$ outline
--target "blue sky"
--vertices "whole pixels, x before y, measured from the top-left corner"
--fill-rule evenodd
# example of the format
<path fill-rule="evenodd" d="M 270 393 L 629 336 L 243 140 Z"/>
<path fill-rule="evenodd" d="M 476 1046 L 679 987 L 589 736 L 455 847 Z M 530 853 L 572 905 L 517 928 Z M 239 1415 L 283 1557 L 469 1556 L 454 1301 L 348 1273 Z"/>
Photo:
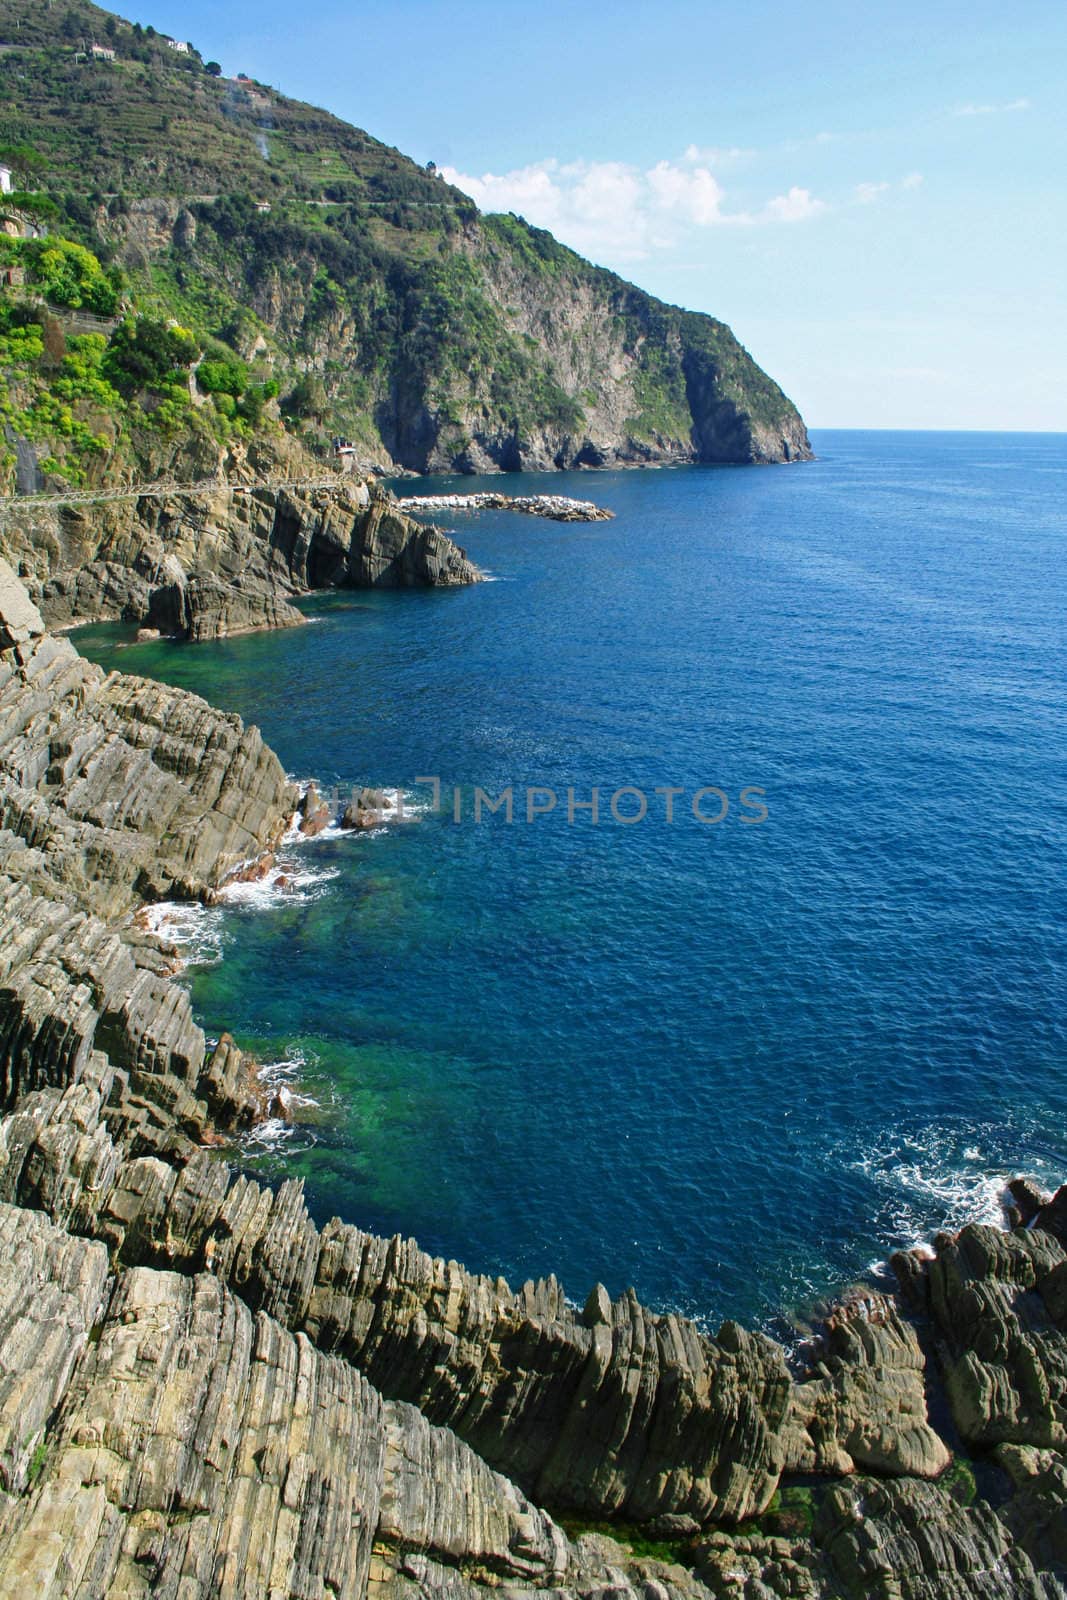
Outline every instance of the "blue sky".
<path fill-rule="evenodd" d="M 421 161 L 433 160 L 487 209 L 515 210 L 664 298 L 721 316 L 799 404 L 811 426 L 1067 429 L 1067 93 L 1067 4 L 1029 0 L 1015 6 L 941 0 L 793 4 L 623 0 L 609 8 L 550 0 L 519 8 L 478 0 L 407 0 L 393 5 L 310 0 L 298 7 L 276 0 L 161 0 L 133 16 L 194 43 L 209 57 L 334 111 Z"/>

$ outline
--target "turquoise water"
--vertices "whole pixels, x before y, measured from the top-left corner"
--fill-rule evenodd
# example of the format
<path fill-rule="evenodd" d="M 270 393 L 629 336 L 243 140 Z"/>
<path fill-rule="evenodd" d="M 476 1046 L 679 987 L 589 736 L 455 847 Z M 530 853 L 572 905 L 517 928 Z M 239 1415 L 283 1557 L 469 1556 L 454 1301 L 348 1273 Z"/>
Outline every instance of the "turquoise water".
<path fill-rule="evenodd" d="M 210 645 L 120 647 L 125 629 L 84 629 L 80 647 L 99 660 L 189 686 L 260 725 L 290 771 L 325 782 L 395 784 L 425 802 L 420 775 L 461 787 L 462 821 L 442 812 L 370 837 L 315 840 L 296 851 L 304 881 L 272 898 L 200 915 L 192 989 L 200 1017 L 291 1068 L 320 1105 L 297 1132 L 247 1157 L 267 1173 L 305 1176 L 311 1205 L 515 1280 L 555 1270 L 576 1299 L 597 1279 L 713 1322 L 724 1314 L 765 1322 L 858 1276 L 891 1249 L 975 1214 L 993 1215 L 999 1182 L 1017 1168 L 1067 1176 L 1067 984 L 1065 980 L 1067 437 L 829 433 L 816 436 L 817 463 L 789 468 L 578 474 L 508 480 L 503 486 L 592 496 L 618 513 L 609 524 L 559 525 L 502 513 L 455 519 L 459 540 L 499 581 L 460 592 L 332 595 L 307 603 L 313 627 Z M 533 821 L 470 817 L 474 784 L 494 795 L 511 783 L 521 817 L 527 785 L 554 786 L 561 803 Z M 695 821 L 687 797 L 708 784 L 724 790 L 731 810 L 718 826 Z M 613 821 L 607 800 L 622 785 L 647 793 L 650 814 L 634 826 Z M 566 816 L 566 787 L 601 789 L 602 820 Z M 742 822 L 744 786 L 765 790 L 766 822 Z M 669 825 L 656 785 L 686 789 Z"/>

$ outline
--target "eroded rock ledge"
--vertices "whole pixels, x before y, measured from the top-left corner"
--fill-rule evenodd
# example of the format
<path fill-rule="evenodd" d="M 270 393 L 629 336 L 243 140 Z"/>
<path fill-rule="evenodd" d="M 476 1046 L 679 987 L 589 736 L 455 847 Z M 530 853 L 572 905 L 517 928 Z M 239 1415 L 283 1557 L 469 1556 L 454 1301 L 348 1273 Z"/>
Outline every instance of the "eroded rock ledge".
<path fill-rule="evenodd" d="M 317 588 L 455 587 L 478 582 L 482 574 L 442 530 L 415 522 L 378 483 L 338 480 L 336 487 L 304 490 L 249 487 L 237 481 L 209 492 L 150 496 L 101 504 L 34 509 L 32 504 L 12 509 L 0 534 L 0 550 L 17 570 L 50 626 L 63 627 L 84 620 L 121 619 L 170 635 L 199 640 L 299 624 L 305 619 L 288 601 Z"/>
<path fill-rule="evenodd" d="M 938 1240 L 934 1260 L 898 1260 L 907 1306 L 876 1296 L 840 1309 L 798 1377 L 774 1342 L 727 1322 L 716 1337 L 596 1287 L 578 1313 L 553 1278 L 516 1290 L 338 1220 L 317 1227 L 295 1182 L 271 1191 L 235 1173 L 206 1142 L 257 1113 L 255 1078 L 230 1038 L 209 1052 L 161 946 L 129 920 L 138 903 L 164 894 L 210 895 L 226 872 L 271 847 L 296 798 L 257 733 L 185 693 L 99 671 L 49 634 L 17 578 L 0 565 L 0 1592 L 64 1596 L 415 1596 L 547 1593 L 555 1597 L 933 1600 L 1067 1597 L 1067 1258 L 1061 1240 L 1067 1203 L 1022 1190 L 1015 1232 L 975 1228 Z M 972 1453 L 1001 1486 L 994 1503 L 965 1504 L 967 1472 L 951 1464 L 949 1441 Z M 617 1540 L 558 1517 L 621 1520 L 662 1543 L 643 1549 L 616 1521 Z M 950 1441 L 931 1423 L 926 1394 L 941 1379 L 954 1430 Z"/>

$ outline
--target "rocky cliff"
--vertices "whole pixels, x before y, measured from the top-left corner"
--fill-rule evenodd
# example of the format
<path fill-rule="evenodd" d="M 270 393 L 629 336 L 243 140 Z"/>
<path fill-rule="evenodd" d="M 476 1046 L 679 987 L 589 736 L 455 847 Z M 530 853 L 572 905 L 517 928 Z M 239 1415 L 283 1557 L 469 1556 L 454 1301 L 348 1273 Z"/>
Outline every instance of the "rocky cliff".
<path fill-rule="evenodd" d="M 830 1318 L 801 1361 L 729 1322 L 714 1337 L 596 1286 L 578 1312 L 553 1279 L 515 1289 L 338 1220 L 316 1227 L 294 1182 L 272 1191 L 234 1172 L 218 1151 L 219 1135 L 265 1114 L 256 1074 L 228 1035 L 209 1051 L 163 944 L 136 927 L 135 908 L 160 895 L 212 895 L 227 874 L 271 848 L 297 800 L 257 733 L 183 692 L 99 671 L 49 634 L 22 583 L 0 564 L 0 1590 L 56 1597 L 462 1596 L 537 1594 L 624 1600 L 861 1600 L 1061 1600 L 1066 1595 L 1067 1190 L 1053 1202 L 1020 1184 L 1013 1232 L 972 1227 L 896 1264 L 902 1295 L 853 1298 Z"/>
<path fill-rule="evenodd" d="M 479 581 L 480 572 L 445 534 L 404 514 L 391 496 L 373 481 L 336 479 L 335 485 L 313 489 L 252 488 L 259 470 L 277 467 L 273 451 L 258 468 L 255 450 L 219 487 L 193 493 L 152 493 L 100 503 L 12 507 L 0 527 L 0 551 L 17 570 L 50 625 L 60 627 L 82 620 L 123 619 L 174 636 L 197 640 L 229 636 L 254 629 L 298 625 L 304 618 L 288 601 L 315 588 L 453 586 Z"/>
<path fill-rule="evenodd" d="M 256 431 L 266 417 L 323 454 L 332 434 L 348 435 L 367 463 L 464 472 L 683 461 L 731 463 L 795 461 L 811 454 L 799 412 L 719 320 L 664 304 L 513 216 L 481 216 L 468 197 L 371 136 L 263 84 L 211 75 L 194 49 L 178 57 L 142 29 L 81 0 L 54 11 L 31 0 L 0 0 L 0 87 L 4 138 L 34 151 L 32 213 L 13 208 L 11 227 L 62 234 L 95 254 L 55 273 L 33 243 L 0 242 L 21 290 L 49 302 L 51 322 L 39 321 L 45 360 L 60 366 L 59 335 L 86 333 L 85 306 L 179 323 L 184 340 L 170 341 L 174 360 L 197 373 L 184 394 L 170 360 L 158 363 L 155 394 L 142 393 L 166 338 L 156 331 L 150 351 L 133 327 L 103 328 L 113 347 L 101 375 L 116 391 L 110 400 L 98 383 L 77 385 L 71 431 L 50 407 L 22 407 L 8 469 L 13 475 L 28 444 L 52 471 L 82 442 L 78 473 L 108 471 L 107 454 L 139 448 L 139 435 L 199 427 L 205 434 Z M 108 36 L 115 62 L 77 61 L 77 39 Z M 74 374 L 67 372 L 54 399 L 70 401 Z"/>

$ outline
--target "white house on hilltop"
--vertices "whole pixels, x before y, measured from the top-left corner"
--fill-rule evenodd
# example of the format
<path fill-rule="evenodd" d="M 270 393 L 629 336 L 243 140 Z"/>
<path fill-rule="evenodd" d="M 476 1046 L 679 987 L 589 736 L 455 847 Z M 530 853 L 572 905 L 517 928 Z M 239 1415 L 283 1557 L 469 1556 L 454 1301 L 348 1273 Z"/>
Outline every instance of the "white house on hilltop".
<path fill-rule="evenodd" d="M 116 53 L 113 48 L 101 46 L 93 42 L 90 48 L 90 52 L 93 58 L 101 60 L 114 61 Z"/>
<path fill-rule="evenodd" d="M 185 54 L 189 53 L 189 47 L 188 43 L 176 40 L 168 37 L 165 42 L 171 49 L 179 53 Z"/>

